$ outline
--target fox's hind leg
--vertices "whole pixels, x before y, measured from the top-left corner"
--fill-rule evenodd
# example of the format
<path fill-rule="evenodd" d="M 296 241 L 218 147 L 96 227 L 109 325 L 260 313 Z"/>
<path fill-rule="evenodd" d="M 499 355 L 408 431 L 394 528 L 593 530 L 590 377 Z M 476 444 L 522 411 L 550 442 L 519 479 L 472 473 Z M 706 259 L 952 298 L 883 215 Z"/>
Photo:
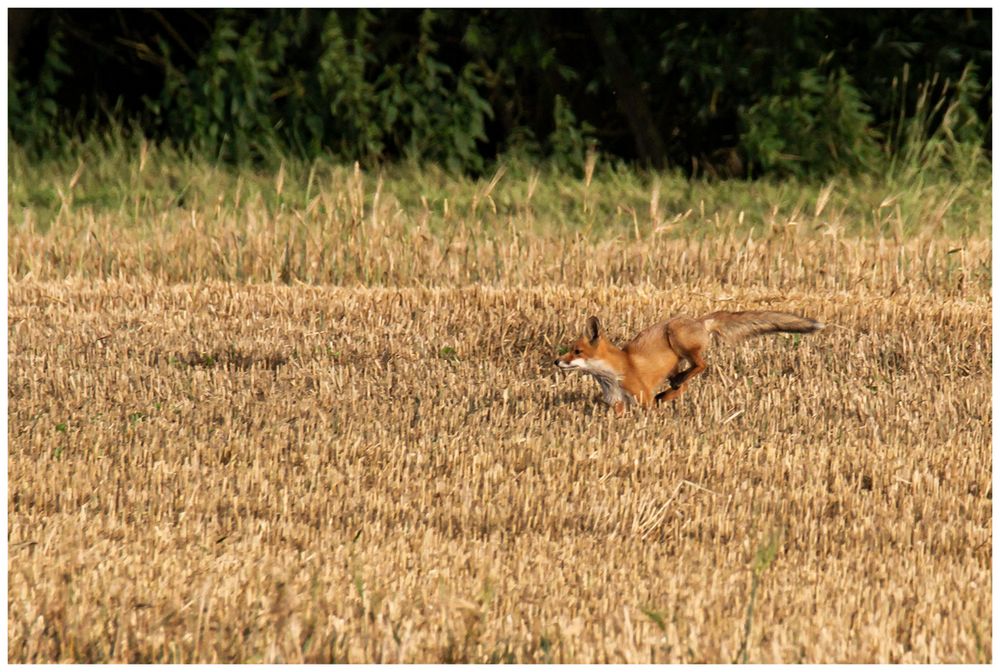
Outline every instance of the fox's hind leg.
<path fill-rule="evenodd" d="M 657 402 L 666 401 L 670 401 L 680 396 L 686 388 L 687 382 L 692 378 L 705 370 L 706 364 L 701 356 L 700 351 L 696 350 L 689 353 L 687 358 L 690 363 L 690 367 L 684 371 L 673 376 L 668 379 L 671 389 L 658 393 L 655 398 Z"/>
<path fill-rule="evenodd" d="M 699 349 L 688 352 L 685 357 L 689 363 L 689 368 L 668 378 L 670 386 L 675 390 L 678 390 L 686 384 L 688 380 L 701 373 L 708 367 L 702 357 Z"/>
<path fill-rule="evenodd" d="M 680 396 L 683 392 L 683 387 L 678 389 L 672 389 L 661 392 L 656 395 L 655 399 L 657 403 L 662 402 L 670 401 Z"/>
<path fill-rule="evenodd" d="M 695 376 L 701 374 L 707 366 L 702 356 L 702 352 L 708 345 L 709 335 L 702 324 L 693 320 L 686 320 L 676 325 L 668 325 L 666 336 L 671 347 L 681 360 L 686 360 L 689 364 L 688 368 L 669 377 L 668 381 L 671 388 L 656 395 L 656 401 L 671 401 L 682 394 L 688 381 Z"/>

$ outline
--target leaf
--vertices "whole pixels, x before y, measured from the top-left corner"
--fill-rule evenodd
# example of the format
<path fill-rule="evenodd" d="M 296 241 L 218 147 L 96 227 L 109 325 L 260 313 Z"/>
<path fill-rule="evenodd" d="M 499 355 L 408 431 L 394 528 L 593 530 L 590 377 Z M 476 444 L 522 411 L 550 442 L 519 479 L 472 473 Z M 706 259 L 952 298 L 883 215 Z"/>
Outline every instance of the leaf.
<path fill-rule="evenodd" d="M 666 623 L 663 615 L 656 611 L 641 606 L 640 609 L 650 620 L 654 622 L 662 633 L 666 633 Z"/>

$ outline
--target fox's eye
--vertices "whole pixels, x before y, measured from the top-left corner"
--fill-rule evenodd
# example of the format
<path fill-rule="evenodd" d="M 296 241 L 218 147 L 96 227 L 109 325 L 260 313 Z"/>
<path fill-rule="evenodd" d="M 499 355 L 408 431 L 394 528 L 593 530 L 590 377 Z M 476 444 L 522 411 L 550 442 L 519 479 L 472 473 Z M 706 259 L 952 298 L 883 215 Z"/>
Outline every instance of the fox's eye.
<path fill-rule="evenodd" d="M 582 353 L 583 352 L 579 349 L 575 349 L 574 351 L 574 355 L 581 355 Z"/>

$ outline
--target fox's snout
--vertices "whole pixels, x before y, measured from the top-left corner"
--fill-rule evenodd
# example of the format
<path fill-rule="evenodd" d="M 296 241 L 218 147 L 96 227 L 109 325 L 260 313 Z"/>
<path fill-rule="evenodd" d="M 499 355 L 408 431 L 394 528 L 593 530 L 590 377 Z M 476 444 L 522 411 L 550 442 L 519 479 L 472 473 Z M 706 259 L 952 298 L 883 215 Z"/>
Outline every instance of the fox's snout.
<path fill-rule="evenodd" d="M 570 352 L 565 355 L 554 360 L 553 365 L 562 370 L 574 369 L 579 368 L 579 357 L 572 352 Z"/>
<path fill-rule="evenodd" d="M 553 365 L 559 368 L 564 368 L 571 367 L 571 363 L 574 357 L 572 350 L 564 355 L 553 360 Z"/>

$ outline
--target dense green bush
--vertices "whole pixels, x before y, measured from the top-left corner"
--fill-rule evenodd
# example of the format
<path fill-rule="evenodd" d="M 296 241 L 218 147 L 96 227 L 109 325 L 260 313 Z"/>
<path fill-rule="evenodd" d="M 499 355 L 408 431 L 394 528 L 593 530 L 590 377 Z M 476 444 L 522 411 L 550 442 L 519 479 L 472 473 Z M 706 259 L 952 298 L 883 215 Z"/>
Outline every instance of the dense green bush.
<path fill-rule="evenodd" d="M 203 154 L 234 162 L 269 160 L 290 154 L 305 158 L 327 155 L 368 162 L 404 159 L 438 163 L 452 170 L 482 173 L 497 157 L 517 156 L 581 170 L 588 147 L 626 160 L 716 175 L 792 174 L 802 176 L 861 170 L 922 155 L 950 165 L 989 145 L 991 82 L 978 79 L 991 63 L 991 18 L 988 10 L 386 10 L 10 10 L 9 131 L 15 143 L 38 154 L 59 151 L 71 138 L 108 124 L 137 126 L 148 138 L 169 140 Z"/>
<path fill-rule="evenodd" d="M 824 75 L 816 69 L 802 70 L 795 86 L 780 94 L 768 95 L 743 111 L 741 116 L 745 129 L 741 142 L 746 155 L 753 158 L 764 172 L 776 170 L 800 175 L 831 172 L 839 166 L 853 171 L 869 166 L 878 154 L 876 138 L 872 130 L 873 115 L 849 75 L 842 68 Z"/>

